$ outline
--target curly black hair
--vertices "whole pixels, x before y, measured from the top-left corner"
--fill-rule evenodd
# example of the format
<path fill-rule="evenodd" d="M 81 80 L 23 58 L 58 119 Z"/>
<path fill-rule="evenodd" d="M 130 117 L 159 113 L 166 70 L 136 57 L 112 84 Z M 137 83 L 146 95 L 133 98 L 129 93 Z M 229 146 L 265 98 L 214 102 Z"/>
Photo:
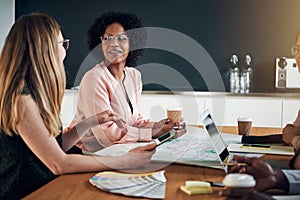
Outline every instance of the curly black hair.
<path fill-rule="evenodd" d="M 104 13 L 98 17 L 88 31 L 88 42 L 89 50 L 91 51 L 101 43 L 100 37 L 104 34 L 106 29 L 110 24 L 114 23 L 118 23 L 122 25 L 127 34 L 130 39 L 130 48 L 128 56 L 126 60 L 126 66 L 130 67 L 134 67 L 137 65 L 137 61 L 140 56 L 142 56 L 145 50 L 143 47 L 145 47 L 147 36 L 146 32 L 143 27 L 142 23 L 135 14 L 128 12 L 116 12 L 110 11 L 105 13 Z M 101 50 L 101 55 L 99 56 L 103 56 L 103 52 Z"/>

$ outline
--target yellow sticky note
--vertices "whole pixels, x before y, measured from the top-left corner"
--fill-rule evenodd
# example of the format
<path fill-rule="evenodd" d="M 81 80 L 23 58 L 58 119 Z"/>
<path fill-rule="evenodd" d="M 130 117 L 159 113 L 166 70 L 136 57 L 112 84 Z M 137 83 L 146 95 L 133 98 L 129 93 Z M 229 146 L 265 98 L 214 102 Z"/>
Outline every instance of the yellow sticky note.
<path fill-rule="evenodd" d="M 210 183 L 201 181 L 186 181 L 185 186 L 181 186 L 180 189 L 184 192 L 190 195 L 197 194 L 206 194 L 213 193 L 212 189 L 210 185 Z"/>

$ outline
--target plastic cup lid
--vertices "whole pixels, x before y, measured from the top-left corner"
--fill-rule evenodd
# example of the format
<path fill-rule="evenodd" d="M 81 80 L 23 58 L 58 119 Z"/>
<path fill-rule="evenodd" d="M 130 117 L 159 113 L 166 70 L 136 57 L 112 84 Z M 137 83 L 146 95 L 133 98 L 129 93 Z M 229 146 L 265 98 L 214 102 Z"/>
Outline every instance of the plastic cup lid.
<path fill-rule="evenodd" d="M 254 180 L 253 176 L 246 174 L 242 174 L 232 173 L 234 174 L 230 174 L 226 175 L 224 179 L 223 180 L 223 184 L 226 186 L 231 187 L 246 188 L 250 187 L 254 187 L 256 183 L 255 178 Z"/>
<path fill-rule="evenodd" d="M 179 106 L 176 106 L 172 107 L 168 107 L 167 110 L 172 111 L 181 111 L 182 109 L 183 108 Z"/>
<path fill-rule="evenodd" d="M 250 117 L 238 117 L 238 121 L 241 121 L 252 122 L 252 118 Z"/>

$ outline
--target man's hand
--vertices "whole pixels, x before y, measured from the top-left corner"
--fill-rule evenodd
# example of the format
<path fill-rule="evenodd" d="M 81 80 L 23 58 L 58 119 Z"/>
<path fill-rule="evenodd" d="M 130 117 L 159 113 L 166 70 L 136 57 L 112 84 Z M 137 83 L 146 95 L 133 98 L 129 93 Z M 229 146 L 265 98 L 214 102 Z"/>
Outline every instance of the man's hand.
<path fill-rule="evenodd" d="M 261 159 L 253 157 L 237 156 L 235 155 L 233 159 L 237 162 L 237 164 L 229 169 L 229 173 L 246 173 L 252 175 L 256 181 L 256 185 L 254 188 L 258 191 L 264 191 L 268 189 L 275 188 L 277 184 L 276 174 L 270 165 Z M 246 166 L 239 166 L 238 163 L 244 163 L 249 164 Z"/>
<path fill-rule="evenodd" d="M 264 200 L 272 200 L 274 199 L 270 196 L 266 194 L 259 192 L 256 191 L 252 189 L 247 190 L 239 189 L 231 188 L 233 189 L 225 189 L 221 191 L 220 191 L 219 195 L 225 197 L 226 200 L 257 200 L 255 199 Z"/>
<path fill-rule="evenodd" d="M 282 131 L 283 135 L 283 141 L 287 144 L 291 144 L 292 140 L 296 135 L 300 135 L 300 127 L 295 126 L 292 124 L 287 124 Z"/>

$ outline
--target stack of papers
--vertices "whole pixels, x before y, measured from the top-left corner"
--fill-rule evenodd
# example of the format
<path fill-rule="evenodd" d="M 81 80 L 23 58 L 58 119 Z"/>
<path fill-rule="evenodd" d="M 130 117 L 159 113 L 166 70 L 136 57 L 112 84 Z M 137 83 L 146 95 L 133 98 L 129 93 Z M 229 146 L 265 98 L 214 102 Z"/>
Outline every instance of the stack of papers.
<path fill-rule="evenodd" d="M 89 182 L 100 189 L 106 191 L 113 193 L 121 194 L 129 196 L 141 197 L 150 198 L 161 199 L 165 198 L 166 183 L 166 179 L 164 175 L 164 171 L 153 172 L 140 174 L 132 174 L 112 172 L 104 172 L 98 173 L 94 176 L 89 179 Z"/>

